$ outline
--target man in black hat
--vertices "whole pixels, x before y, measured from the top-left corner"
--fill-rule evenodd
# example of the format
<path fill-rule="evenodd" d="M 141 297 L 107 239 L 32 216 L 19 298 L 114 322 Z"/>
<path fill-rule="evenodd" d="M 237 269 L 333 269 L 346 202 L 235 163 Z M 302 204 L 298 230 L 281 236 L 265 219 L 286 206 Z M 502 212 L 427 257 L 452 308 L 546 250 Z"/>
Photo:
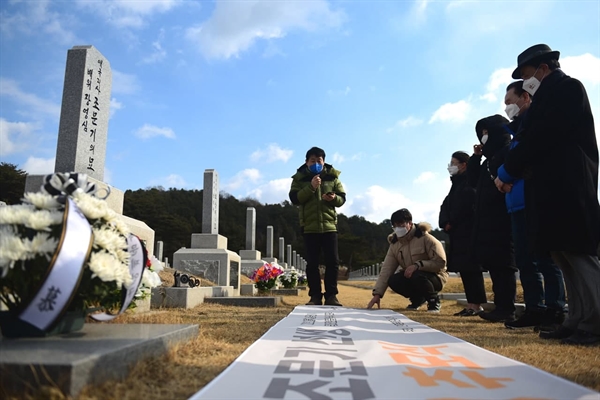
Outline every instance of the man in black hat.
<path fill-rule="evenodd" d="M 525 196 L 529 242 L 538 254 L 550 254 L 563 273 L 567 289 L 569 314 L 560 329 L 552 332 L 541 332 L 540 337 L 548 339 L 562 339 L 562 343 L 589 345 L 600 343 L 600 262 L 596 253 L 600 239 L 600 206 L 598 200 L 598 173 L 599 157 L 592 112 L 585 89 L 579 81 L 566 75 L 560 70 L 559 53 L 544 44 L 538 44 L 527 49 L 518 56 L 518 65 L 512 75 L 514 79 L 523 78 L 523 89 L 534 96 L 526 117 L 522 122 L 517 133 L 521 140 L 519 145 L 509 151 L 503 168 L 510 176 L 525 178 Z"/>

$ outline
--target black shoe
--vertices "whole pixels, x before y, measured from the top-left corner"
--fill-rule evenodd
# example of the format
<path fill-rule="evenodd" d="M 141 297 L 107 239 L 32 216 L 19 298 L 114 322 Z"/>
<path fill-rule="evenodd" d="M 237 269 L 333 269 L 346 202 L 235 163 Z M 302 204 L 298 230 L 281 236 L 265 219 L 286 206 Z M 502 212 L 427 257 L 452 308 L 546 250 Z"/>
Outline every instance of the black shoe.
<path fill-rule="evenodd" d="M 406 310 L 410 310 L 415 311 L 419 309 L 419 307 L 426 303 L 426 301 L 424 298 L 414 299 L 410 298 L 411 303 L 406 307 Z"/>
<path fill-rule="evenodd" d="M 553 331 L 541 331 L 539 335 L 540 339 L 565 339 L 571 336 L 575 333 L 575 330 L 566 327 L 561 325 L 559 328 Z"/>
<path fill-rule="evenodd" d="M 322 305 L 322 297 L 320 296 L 313 296 L 308 303 L 305 304 L 307 305 Z"/>
<path fill-rule="evenodd" d="M 427 311 L 430 312 L 435 313 L 439 313 L 441 309 L 441 305 L 439 296 L 436 296 L 432 298 L 427 300 Z"/>
<path fill-rule="evenodd" d="M 465 308 L 464 309 L 452 315 L 457 316 L 464 316 L 462 317 L 476 316 L 483 312 L 483 309 L 481 308 L 478 310 L 477 310 Z"/>
<path fill-rule="evenodd" d="M 336 295 L 331 295 L 333 296 L 328 297 L 325 302 L 325 305 L 334 306 L 339 306 L 341 307 L 342 305 L 338 300 Z"/>
<path fill-rule="evenodd" d="M 509 321 L 505 322 L 505 327 L 511 329 L 533 328 L 540 325 L 543 317 L 544 310 L 529 310 L 527 308 L 523 315 L 517 319 L 513 321 Z"/>
<path fill-rule="evenodd" d="M 559 329 L 564 321 L 565 317 L 565 313 L 563 309 L 546 308 L 542 317 L 542 319 L 538 330 L 542 332 L 550 332 Z"/>
<path fill-rule="evenodd" d="M 586 331 L 581 330 L 577 330 L 574 334 L 568 337 L 561 340 L 561 344 L 580 345 L 588 346 L 600 344 L 600 336 Z"/>
<path fill-rule="evenodd" d="M 485 320 L 492 322 L 507 322 L 514 321 L 515 317 L 514 313 L 508 313 L 500 311 L 496 309 L 490 312 L 483 312 L 479 314 L 479 317 Z"/>

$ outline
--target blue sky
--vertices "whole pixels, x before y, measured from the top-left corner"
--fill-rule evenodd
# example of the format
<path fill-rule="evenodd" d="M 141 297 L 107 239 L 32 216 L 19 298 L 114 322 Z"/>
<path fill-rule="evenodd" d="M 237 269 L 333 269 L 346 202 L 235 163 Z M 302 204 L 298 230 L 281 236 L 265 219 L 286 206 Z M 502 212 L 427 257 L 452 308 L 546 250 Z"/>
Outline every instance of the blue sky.
<path fill-rule="evenodd" d="M 205 168 L 218 170 L 221 190 L 240 198 L 252 197 L 263 203 L 278 203 L 286 199 L 292 176 L 311 146 L 321 146 L 327 153 L 326 161 L 342 171 L 341 178 L 347 193 L 347 203 L 340 212 L 379 223 L 397 209 L 407 206 L 416 220 L 426 220 L 436 225 L 440 205 L 451 186 L 446 168 L 453 150 L 471 151 L 476 139 L 474 128 L 476 120 L 495 113 L 504 114 L 503 96 L 518 54 L 531 45 L 543 42 L 560 51 L 563 71 L 585 83 L 597 122 L 600 118 L 600 1 L 244 1 L 114 0 L 34 1 L 6 0 L 0 1 L 0 161 L 13 163 L 32 174 L 53 173 L 67 50 L 76 45 L 93 45 L 109 60 L 113 75 L 105 180 L 120 190 L 158 186 L 201 190 Z"/>

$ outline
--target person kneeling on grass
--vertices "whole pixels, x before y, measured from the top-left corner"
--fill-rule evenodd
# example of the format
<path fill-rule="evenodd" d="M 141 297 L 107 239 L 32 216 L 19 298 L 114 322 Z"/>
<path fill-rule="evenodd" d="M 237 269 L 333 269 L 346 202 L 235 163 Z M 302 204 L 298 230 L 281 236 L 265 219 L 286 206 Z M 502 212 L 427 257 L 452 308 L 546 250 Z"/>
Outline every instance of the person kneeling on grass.
<path fill-rule="evenodd" d="M 406 309 L 411 310 L 416 310 L 427 301 L 428 312 L 439 312 L 441 308 L 439 294 L 448 278 L 448 274 L 446 270 L 446 256 L 443 246 L 436 238 L 429 234 L 432 225 L 422 222 L 415 225 L 412 221 L 412 216 L 408 209 L 400 209 L 392 214 L 391 221 L 394 232 L 388 236 L 389 247 L 379 276 L 372 293 L 373 297 L 366 308 L 371 308 L 376 304 L 380 309 L 380 301 L 389 286 L 395 292 L 410 299 L 411 303 Z"/>

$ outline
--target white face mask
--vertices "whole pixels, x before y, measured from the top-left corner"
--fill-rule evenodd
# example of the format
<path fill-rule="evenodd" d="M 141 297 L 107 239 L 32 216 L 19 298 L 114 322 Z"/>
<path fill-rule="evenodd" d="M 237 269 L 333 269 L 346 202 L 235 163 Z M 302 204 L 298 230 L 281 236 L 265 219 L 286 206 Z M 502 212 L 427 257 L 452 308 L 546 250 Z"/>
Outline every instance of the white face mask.
<path fill-rule="evenodd" d="M 505 112 L 510 120 L 513 120 L 519 113 L 520 109 L 518 105 L 516 104 L 510 104 L 506 106 L 505 111 Z"/>
<path fill-rule="evenodd" d="M 458 166 L 452 165 L 451 165 L 447 168 L 450 175 L 456 175 L 459 171 L 459 170 Z"/>
<path fill-rule="evenodd" d="M 394 231 L 397 237 L 400 237 L 398 238 L 405 236 L 408 232 L 408 231 L 406 227 L 396 227 L 395 226 Z"/>
<path fill-rule="evenodd" d="M 535 76 L 535 75 L 539 69 L 539 66 L 531 77 L 525 80 L 523 80 L 523 89 L 528 92 L 531 96 L 534 96 L 535 92 L 538 90 L 541 83 Z"/>
<path fill-rule="evenodd" d="M 488 139 L 488 134 L 484 135 L 483 134 L 481 141 L 482 144 L 485 145 Z"/>

